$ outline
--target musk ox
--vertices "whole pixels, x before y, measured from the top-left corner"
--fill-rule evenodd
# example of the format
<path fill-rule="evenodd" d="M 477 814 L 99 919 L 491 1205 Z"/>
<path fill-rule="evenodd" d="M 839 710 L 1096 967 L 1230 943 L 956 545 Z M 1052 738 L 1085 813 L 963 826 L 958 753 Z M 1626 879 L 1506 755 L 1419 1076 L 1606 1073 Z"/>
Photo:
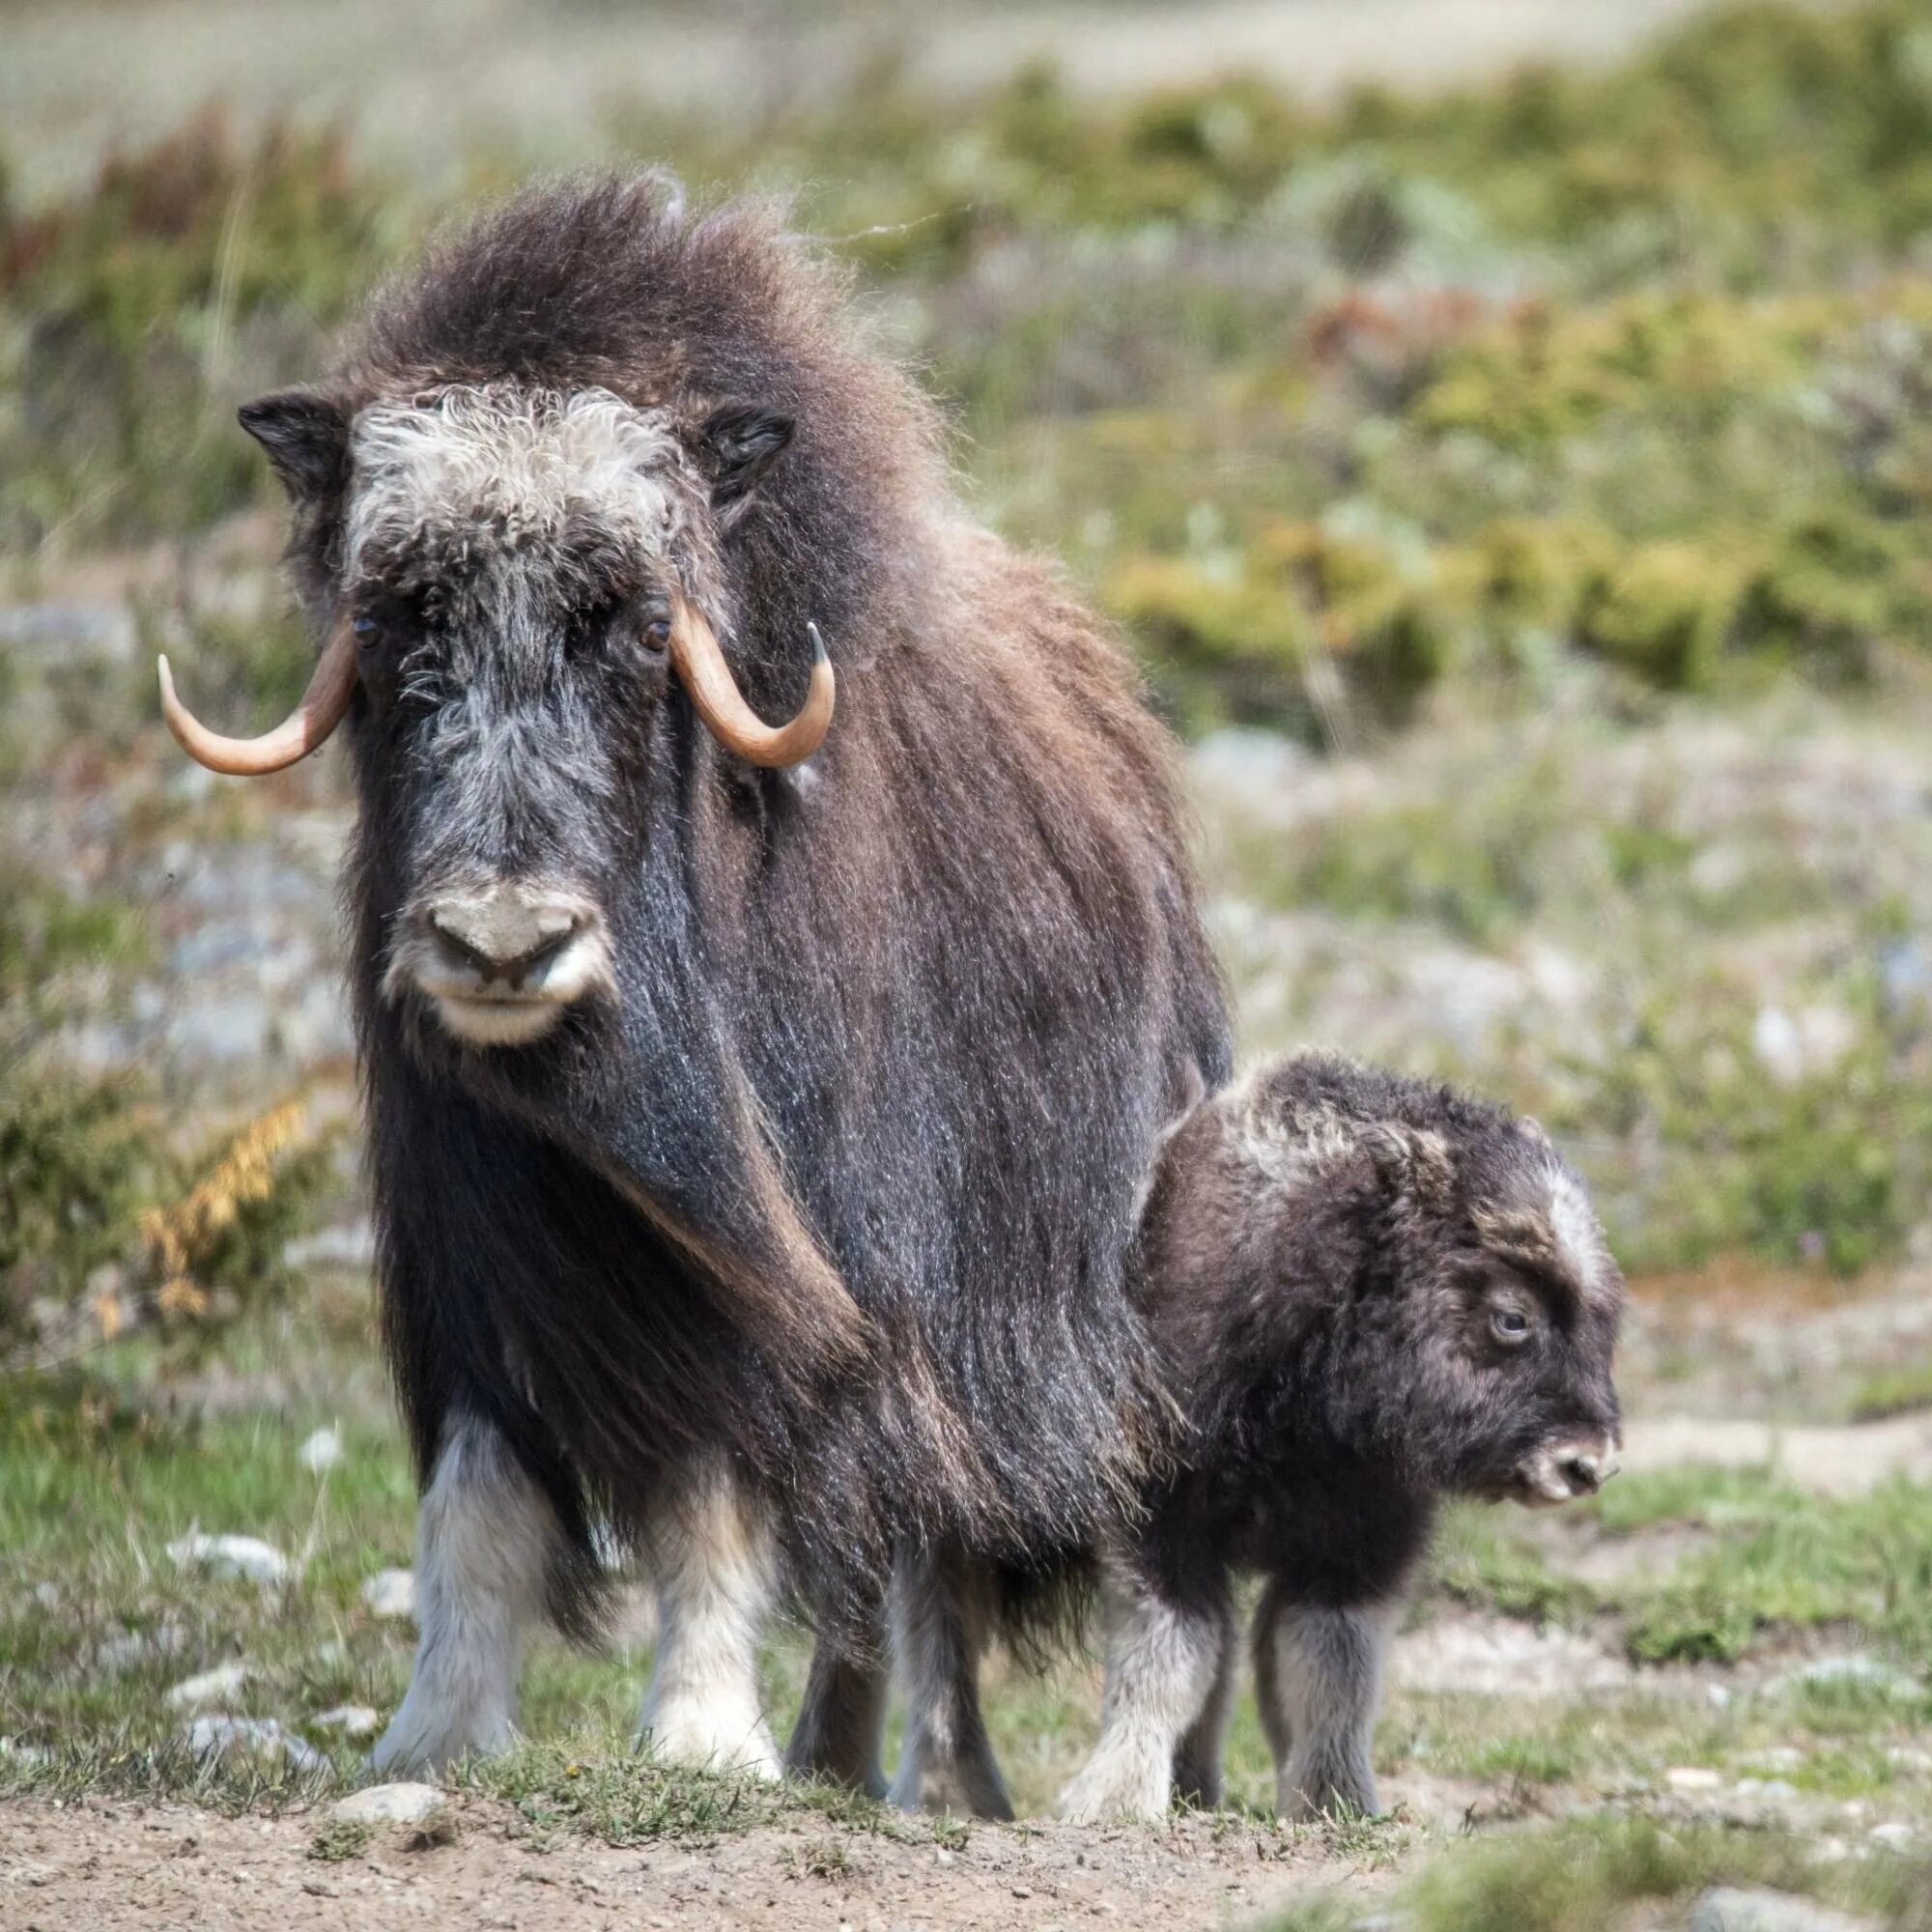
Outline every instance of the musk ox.
<path fill-rule="evenodd" d="M 778 1760 L 756 1695 L 755 1639 L 777 1590 L 795 1590 L 822 1632 L 793 1763 L 873 1783 L 888 1559 L 960 1539 L 1012 1557 L 1083 1532 L 1134 1484 L 1161 1421 L 1151 1351 L 1122 1289 L 1137 1180 L 1190 1078 L 1226 1074 L 1225 1003 L 1197 921 L 1168 745 L 1114 641 L 1050 572 L 974 526 L 950 484 L 931 406 L 859 336 L 840 281 L 754 207 L 691 216 L 653 181 L 630 179 L 534 190 L 481 217 L 379 298 L 332 373 L 241 412 L 293 498 L 292 574 L 322 645 L 311 690 L 289 724 L 256 741 L 222 739 L 190 717 L 162 670 L 168 722 L 196 758 L 231 773 L 275 770 L 343 726 L 359 810 L 345 883 L 386 1344 L 420 1474 L 420 1643 L 410 1691 L 376 1752 L 385 1770 L 503 1746 L 514 1724 L 521 1634 L 540 1613 L 582 1630 L 596 1607 L 591 1525 L 606 1520 L 642 1551 L 659 1587 L 663 1634 L 641 1723 L 658 1750 L 682 1760 L 771 1770 Z"/>
<path fill-rule="evenodd" d="M 1580 1183 L 1538 1126 L 1438 1087 L 1397 1078 L 1321 1054 L 1276 1061 L 1189 1109 L 1160 1146 L 1130 1261 L 1130 1291 L 1147 1320 L 1185 1423 L 1175 1460 L 1084 1552 L 1106 1605 L 1107 1668 L 1100 1744 L 1063 1796 L 1063 1812 L 1080 1820 L 1164 1813 L 1174 1787 L 1197 1803 L 1216 1803 L 1235 1647 L 1230 1573 L 1240 1569 L 1265 1579 L 1252 1638 L 1262 1719 L 1275 1757 L 1282 1813 L 1378 1808 L 1370 1747 L 1384 1643 L 1441 1496 L 1461 1494 L 1544 1505 L 1595 1491 L 1617 1467 L 1620 1415 L 1610 1373 L 1624 1287 Z M 971 1679 L 929 1690 L 966 1734 L 977 1729 Z M 901 1611 L 914 1634 L 948 1604 L 931 1593 Z M 984 1566 L 954 1593 L 969 1603 L 994 1595 Z"/>

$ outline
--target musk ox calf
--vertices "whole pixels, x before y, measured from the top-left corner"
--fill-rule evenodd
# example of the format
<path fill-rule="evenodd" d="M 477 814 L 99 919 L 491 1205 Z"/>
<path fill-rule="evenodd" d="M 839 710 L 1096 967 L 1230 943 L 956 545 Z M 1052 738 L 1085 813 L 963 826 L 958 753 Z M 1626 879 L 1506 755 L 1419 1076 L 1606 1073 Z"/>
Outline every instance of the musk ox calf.
<path fill-rule="evenodd" d="M 1220 984 L 1197 921 L 1169 748 L 1116 643 L 1051 573 L 973 526 L 952 488 L 933 410 L 863 338 L 835 274 L 755 206 L 695 215 L 649 179 L 534 190 L 448 238 L 377 300 L 331 371 L 242 412 L 293 499 L 293 574 L 322 650 L 298 714 L 257 741 L 219 737 L 162 685 L 168 723 L 194 757 L 238 775 L 276 771 L 342 728 L 359 812 L 345 886 L 386 1341 L 419 1468 L 421 1639 L 410 1691 L 376 1752 L 385 1771 L 501 1747 L 513 1732 L 523 1633 L 541 1614 L 582 1628 L 599 1580 L 589 1528 L 602 1518 L 643 1551 L 660 1591 L 661 1637 L 641 1727 L 658 1751 L 694 1763 L 776 1769 L 755 1673 L 762 1620 L 787 1584 L 815 1614 L 822 1640 L 790 1759 L 804 1770 L 875 1785 L 889 1560 L 960 1539 L 1011 1557 L 1092 1532 L 1157 1440 L 1156 1372 L 1122 1274 L 1139 1178 L 1191 1078 L 1225 1078 L 1229 1039 Z"/>
<path fill-rule="evenodd" d="M 1198 1803 L 1216 1803 L 1235 1645 L 1229 1580 L 1237 1569 L 1265 1579 L 1252 1635 L 1258 1696 L 1285 1816 L 1378 1808 L 1369 1751 L 1385 1645 L 1440 1498 L 1460 1494 L 1544 1507 L 1595 1492 L 1617 1468 L 1620 1414 L 1610 1374 L 1624 1288 L 1580 1182 L 1537 1125 L 1436 1087 L 1313 1054 L 1275 1062 L 1191 1110 L 1163 1144 L 1132 1260 L 1137 1293 L 1187 1421 L 1178 1464 L 1143 1492 L 1144 1512 L 1114 1526 L 1099 1551 L 1107 1628 L 1107 1676 L 1100 1744 L 1062 1799 L 1072 1818 L 1161 1814 L 1174 1788 Z"/>
<path fill-rule="evenodd" d="M 1230 1578 L 1238 1570 L 1265 1579 L 1253 1637 L 1258 1690 L 1284 1815 L 1378 1807 L 1369 1748 L 1385 1641 L 1441 1497 L 1460 1494 L 1545 1505 L 1595 1491 L 1616 1468 L 1620 1418 L 1610 1372 L 1624 1289 L 1579 1181 L 1538 1127 L 1439 1087 L 1391 1077 L 1323 1054 L 1280 1060 L 1190 1107 L 1166 1136 L 1153 1164 L 1130 1263 L 1131 1292 L 1156 1344 L 1180 1425 L 1178 1453 L 1091 1542 L 1027 1573 L 959 1550 L 900 1579 L 897 1609 L 911 1694 L 900 1792 L 999 1813 L 1006 1808 L 969 1670 L 947 1673 L 935 1630 L 987 1631 L 1002 1613 L 1023 1625 L 1068 1586 L 1100 1585 L 1108 1652 L 1100 1743 L 1061 1802 L 1075 1820 L 1159 1816 L 1177 1788 L 1195 1803 L 1215 1804 L 1236 1650 Z"/>

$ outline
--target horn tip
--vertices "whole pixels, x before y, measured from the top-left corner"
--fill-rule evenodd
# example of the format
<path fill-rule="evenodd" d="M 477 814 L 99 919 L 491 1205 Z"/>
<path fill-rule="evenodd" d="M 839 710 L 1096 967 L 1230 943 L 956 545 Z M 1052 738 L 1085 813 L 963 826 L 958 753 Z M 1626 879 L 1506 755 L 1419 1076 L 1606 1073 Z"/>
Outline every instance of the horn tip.
<path fill-rule="evenodd" d="M 807 630 L 814 648 L 814 665 L 830 665 L 829 652 L 819 629 L 815 622 L 808 619 Z"/>

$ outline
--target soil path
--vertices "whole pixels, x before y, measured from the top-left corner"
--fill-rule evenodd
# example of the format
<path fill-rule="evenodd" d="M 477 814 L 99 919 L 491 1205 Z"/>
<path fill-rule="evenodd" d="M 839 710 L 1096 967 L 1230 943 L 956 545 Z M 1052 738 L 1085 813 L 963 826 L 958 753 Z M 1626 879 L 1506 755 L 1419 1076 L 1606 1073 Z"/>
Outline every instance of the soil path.
<path fill-rule="evenodd" d="M 198 1932 L 375 1932 L 438 1925 L 472 1932 L 568 1932 L 611 1926 L 723 1932 L 759 1926 L 879 1932 L 922 1926 L 955 1932 L 1122 1923 L 1183 1932 L 1251 1918 L 1316 1874 L 1372 1891 L 1378 1881 L 1323 1853 L 1320 1839 L 1280 1837 L 1229 1818 L 1178 1820 L 1168 1828 L 1097 1833 L 1071 1827 L 975 1828 L 955 1852 L 801 1825 L 697 1843 L 656 1843 L 621 1852 L 573 1840 L 539 1850 L 502 1808 L 466 1803 L 455 1842 L 413 1850 L 399 1831 L 347 1860 L 321 1861 L 309 1853 L 322 1818 L 225 1819 L 180 1806 L 147 1807 L 90 1801 L 58 1808 L 44 1802 L 0 1805 L 0 1932 L 150 1932 L 191 1925 Z"/>

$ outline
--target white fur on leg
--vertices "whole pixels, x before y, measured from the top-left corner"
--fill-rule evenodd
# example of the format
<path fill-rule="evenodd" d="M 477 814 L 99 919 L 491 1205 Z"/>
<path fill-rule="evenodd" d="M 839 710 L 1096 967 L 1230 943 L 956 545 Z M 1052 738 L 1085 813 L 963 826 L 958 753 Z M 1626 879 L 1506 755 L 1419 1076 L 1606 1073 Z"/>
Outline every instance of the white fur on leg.
<path fill-rule="evenodd" d="M 892 1802 L 902 1810 L 946 1811 L 1008 1821 L 1014 1815 L 985 1728 L 979 1699 L 977 1674 L 990 1620 L 983 1581 L 954 1553 L 922 1550 L 904 1552 L 895 1566 L 894 1595 L 895 1644 L 907 1686 L 907 1717 L 900 1764 L 891 1791 Z"/>
<path fill-rule="evenodd" d="M 706 1471 L 651 1525 L 647 1555 L 659 1598 L 659 1634 L 654 1667 L 639 1721 L 639 1747 L 671 1763 L 775 1778 L 780 1775 L 781 1757 L 760 1707 L 756 1644 L 776 1588 L 774 1542 L 764 1513 L 723 1467 Z"/>
<path fill-rule="evenodd" d="M 1118 1566 L 1110 1565 L 1107 1585 L 1107 1656 L 1100 1739 L 1089 1762 L 1061 1794 L 1059 1814 L 1076 1822 L 1096 1823 L 1115 1818 L 1158 1819 L 1169 1809 L 1176 1751 L 1205 1711 L 1214 1691 L 1225 1630 L 1219 1613 L 1188 1613 L 1161 1602 Z"/>
<path fill-rule="evenodd" d="M 386 1775 L 412 1770 L 440 1771 L 467 1751 L 500 1752 L 514 1740 L 524 1630 L 543 1611 L 546 1569 L 559 1535 L 553 1509 L 492 1426 L 461 1417 L 448 1429 L 420 1514 L 416 1583 L 420 1634 L 410 1690 L 373 1753 L 374 1767 Z"/>
<path fill-rule="evenodd" d="M 1378 1604 L 1331 1608 L 1289 1605 L 1270 1592 L 1262 1605 L 1256 1627 L 1257 1686 L 1263 1705 L 1264 1725 L 1277 1757 L 1277 1807 L 1284 1818 L 1306 1820 L 1323 1813 L 1355 1812 L 1373 1814 L 1379 1808 L 1371 1757 L 1374 1722 L 1379 1701 L 1382 1668 L 1393 1622 L 1393 1606 Z"/>

